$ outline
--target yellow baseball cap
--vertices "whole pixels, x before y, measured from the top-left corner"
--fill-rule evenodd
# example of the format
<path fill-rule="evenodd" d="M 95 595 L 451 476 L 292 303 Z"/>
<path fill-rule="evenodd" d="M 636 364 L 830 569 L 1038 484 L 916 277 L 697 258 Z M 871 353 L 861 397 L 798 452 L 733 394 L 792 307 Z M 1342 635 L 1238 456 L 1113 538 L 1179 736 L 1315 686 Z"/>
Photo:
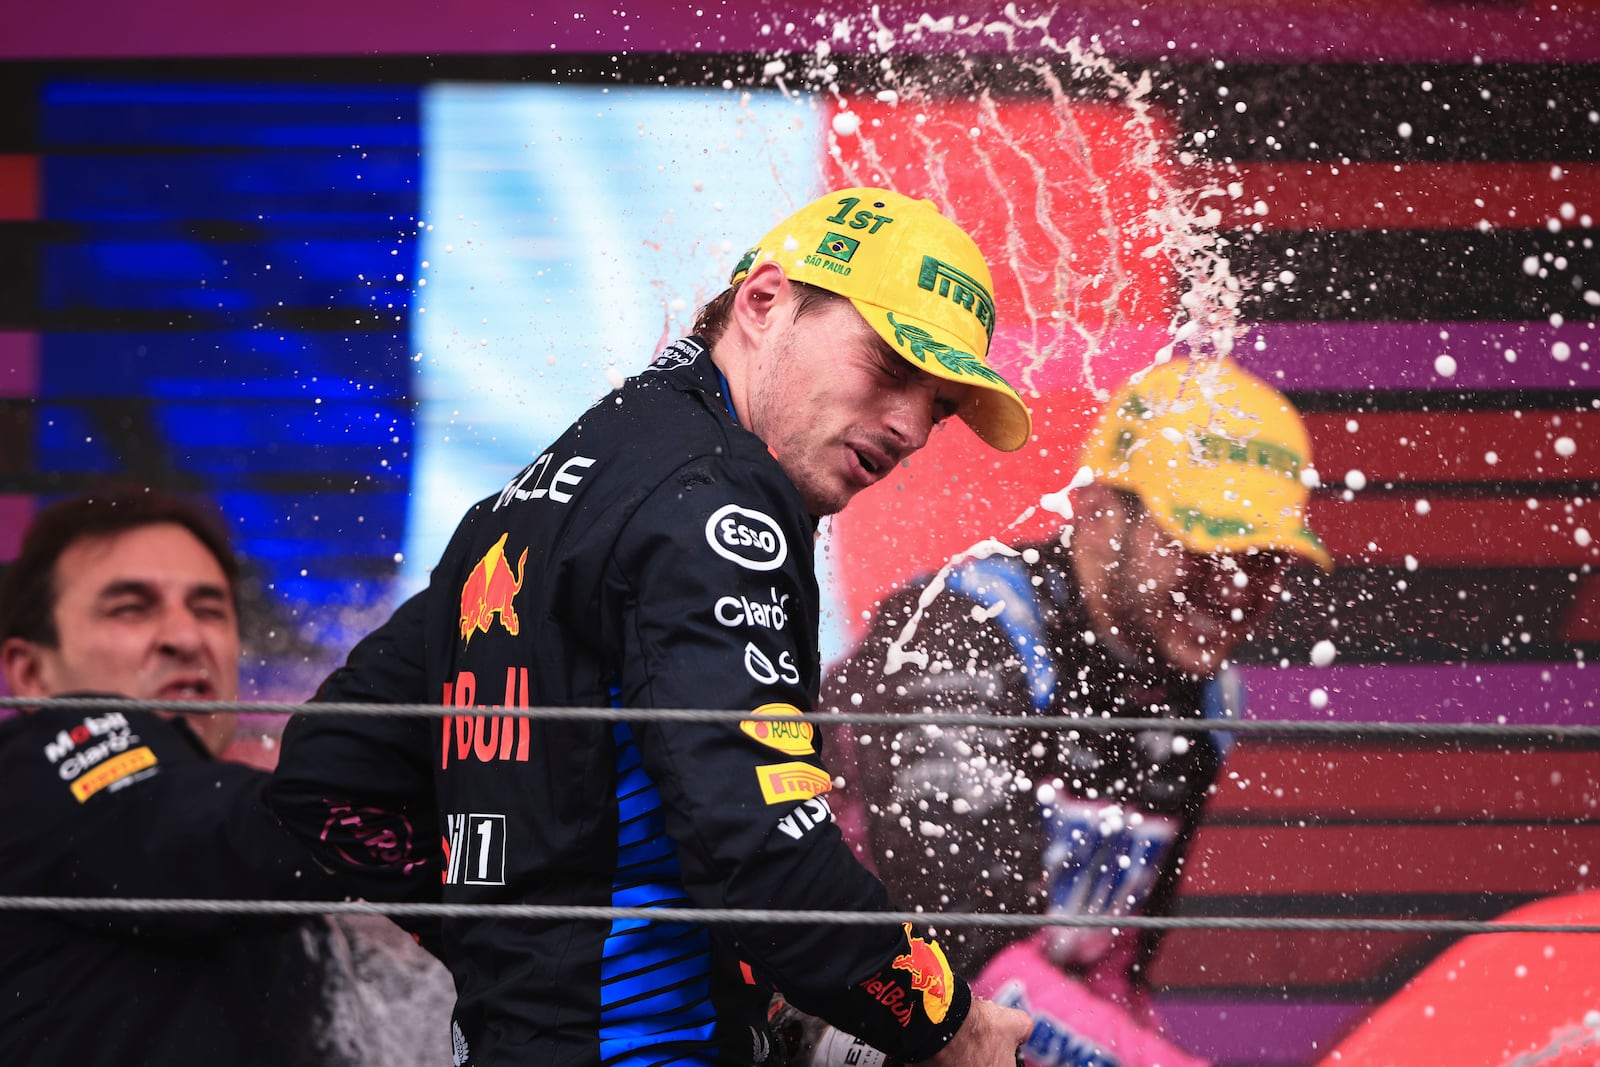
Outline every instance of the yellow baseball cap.
<path fill-rule="evenodd" d="M 1110 400 L 1085 445 L 1082 464 L 1092 469 L 1096 480 L 1136 493 L 1157 523 L 1190 550 L 1200 554 L 1254 547 L 1292 552 L 1331 571 L 1332 557 L 1304 520 L 1311 489 L 1301 473 L 1311 468 L 1310 439 L 1297 411 L 1283 394 L 1224 359 L 1167 362 L 1135 376 Z"/>
<path fill-rule="evenodd" d="M 877 187 L 836 190 L 810 203 L 779 224 L 746 253 L 734 270 L 730 281 L 737 284 L 759 261 L 776 260 L 789 278 L 846 296 L 884 341 L 920 370 L 959 384 L 976 386 L 958 413 L 981 439 L 1004 452 L 1020 449 L 1031 436 L 1031 415 L 1018 394 L 986 361 L 995 326 L 992 276 L 975 242 L 929 200 L 919 200 Z"/>

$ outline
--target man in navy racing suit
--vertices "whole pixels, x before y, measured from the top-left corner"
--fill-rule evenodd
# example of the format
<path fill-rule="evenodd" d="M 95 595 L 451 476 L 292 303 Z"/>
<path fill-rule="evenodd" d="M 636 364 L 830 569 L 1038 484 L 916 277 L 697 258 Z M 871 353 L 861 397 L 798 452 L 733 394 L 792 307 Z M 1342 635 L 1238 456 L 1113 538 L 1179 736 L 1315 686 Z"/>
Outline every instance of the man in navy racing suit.
<path fill-rule="evenodd" d="M 161 702 L 163 710 L 41 706 L 0 718 L 0 801 L 12 815 L 0 829 L 0 894 L 11 896 L 329 900 L 341 892 L 301 843 L 285 833 L 262 801 L 269 777 L 261 770 L 222 758 L 235 733 L 234 716 L 184 711 L 198 701 L 239 699 L 239 564 L 220 521 L 188 501 L 140 486 L 107 486 L 55 502 L 34 517 L 0 583 L 0 678 L 21 699 L 104 696 Z M 0 911 L 0 1063 L 48 1067 L 165 1067 L 209 1063 L 254 1067 L 332 1067 L 352 1062 L 355 1019 L 336 1011 L 335 991 L 346 977 L 333 954 L 333 932 L 322 919 L 149 911 L 28 913 Z"/>
<path fill-rule="evenodd" d="M 886 596 L 862 642 L 825 680 L 822 707 L 861 712 L 988 714 L 997 726 L 949 729 L 845 727 L 828 733 L 826 756 L 845 784 L 833 800 L 841 825 L 868 857 L 896 900 L 937 901 L 948 911 L 1108 916 L 1171 913 L 1189 847 L 1223 758 L 1213 733 L 1181 730 L 1182 721 L 1219 716 L 1242 705 L 1241 683 L 1226 662 L 1288 595 L 1291 561 L 1331 566 L 1329 554 L 1305 522 L 1313 476 L 1309 435 L 1289 399 L 1228 359 L 1171 360 L 1137 375 L 1111 398 L 1084 446 L 1061 536 L 956 564 Z M 1160 931 L 1062 925 L 1024 936 L 996 927 L 955 930 L 946 945 L 950 960 L 1004 1002 L 1028 1006 L 1037 1024 L 1025 1050 L 1030 1067 L 1098 1065 L 1185 1067 L 1198 1061 L 1163 1040 L 1147 972 L 1161 941 Z M 1124 719 L 1126 731 L 1004 730 L 1003 719 Z"/>
<path fill-rule="evenodd" d="M 423 591 L 359 645 L 319 692 L 319 701 L 437 702 L 460 710 L 441 720 L 300 715 L 288 729 L 273 792 L 279 816 L 337 868 L 405 887 L 407 865 L 434 858 L 446 902 L 809 910 L 889 910 L 884 887 L 853 858 L 832 821 L 811 711 L 819 694 L 818 595 L 812 552 L 817 521 L 887 474 L 952 413 L 998 449 L 1020 449 L 1032 431 L 1026 406 L 986 361 L 995 320 L 990 274 L 974 242 L 931 204 L 879 189 L 856 188 L 825 195 L 781 223 L 741 260 L 729 288 L 699 312 L 695 335 L 668 346 L 646 370 L 597 403 L 526 469 L 467 513 Z M 749 1063 L 766 1057 L 765 1010 L 775 985 L 795 1004 L 905 1061 L 964 1067 L 1008 1065 L 1028 1028 L 1026 1015 L 973 998 L 935 941 L 898 922 L 845 928 L 827 924 L 446 919 L 435 940 L 459 992 L 452 1033 L 457 1065 Z M 608 705 L 626 708 L 747 708 L 743 721 L 673 722 L 508 717 L 505 708 Z"/>

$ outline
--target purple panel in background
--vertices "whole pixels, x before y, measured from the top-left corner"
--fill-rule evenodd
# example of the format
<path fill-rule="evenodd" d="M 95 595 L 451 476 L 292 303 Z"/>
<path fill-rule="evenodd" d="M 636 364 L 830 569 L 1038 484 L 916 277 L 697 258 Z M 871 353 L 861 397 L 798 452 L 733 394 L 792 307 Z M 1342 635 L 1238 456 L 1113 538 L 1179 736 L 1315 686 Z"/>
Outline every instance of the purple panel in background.
<path fill-rule="evenodd" d="M 362 55 L 397 54 L 702 53 L 801 50 L 825 41 L 837 52 L 863 52 L 872 47 L 874 18 L 896 33 L 894 52 L 1004 51 L 1013 37 L 1022 51 L 1038 49 L 1042 30 L 1018 26 L 1049 11 L 1048 32 L 1058 43 L 1077 36 L 1097 38 L 1112 56 L 1278 61 L 1593 62 L 1600 58 L 1600 14 L 1581 5 L 1549 4 L 1532 13 L 1529 5 L 1400 3 L 1388 7 L 1349 0 L 1328 0 L 1264 12 L 1260 5 L 1242 1 L 1148 4 L 1135 0 L 1107 0 L 1054 7 L 1029 5 L 1009 18 L 1004 0 L 942 4 L 883 4 L 853 18 L 850 36 L 833 33 L 840 7 L 811 0 L 753 6 L 728 0 L 643 0 L 625 5 L 540 4 L 519 0 L 477 0 L 469 5 L 440 4 L 435 0 L 349 0 L 340 4 L 287 0 L 271 4 L 220 4 L 204 0 L 174 0 L 142 5 L 93 0 L 47 3 L 21 1 L 0 5 L 0 58 L 33 58 Z"/>
<path fill-rule="evenodd" d="M 1496 665 L 1396 665 L 1269 668 L 1255 667 L 1240 668 L 1247 695 L 1245 719 L 1268 721 L 1302 721 L 1484 723 L 1523 726 L 1600 724 L 1599 673 L 1592 674 L 1582 662 Z M 1313 691 L 1321 689 L 1328 697 L 1325 707 L 1313 708 Z"/>
<path fill-rule="evenodd" d="M 1235 350 L 1240 363 L 1283 389 L 1318 391 L 1407 390 L 1600 389 L 1600 323 L 1582 322 L 1553 326 L 1542 322 L 1488 323 L 1448 322 L 1398 323 L 1279 323 L 1257 327 Z M 1454 373 L 1444 376 L 1435 362 L 1444 354 L 1454 359 Z"/>
<path fill-rule="evenodd" d="M 0 397 L 32 397 L 37 395 L 39 375 L 38 360 L 38 339 L 36 334 L 17 332 L 0 331 Z"/>
<path fill-rule="evenodd" d="M 1370 1011 L 1373 1005 L 1361 1003 L 1267 1003 L 1214 998 L 1158 996 L 1157 1007 L 1169 1036 L 1185 1049 L 1221 1064 L 1248 1064 L 1258 1067 L 1299 1065 L 1318 1062 L 1347 1031 Z"/>

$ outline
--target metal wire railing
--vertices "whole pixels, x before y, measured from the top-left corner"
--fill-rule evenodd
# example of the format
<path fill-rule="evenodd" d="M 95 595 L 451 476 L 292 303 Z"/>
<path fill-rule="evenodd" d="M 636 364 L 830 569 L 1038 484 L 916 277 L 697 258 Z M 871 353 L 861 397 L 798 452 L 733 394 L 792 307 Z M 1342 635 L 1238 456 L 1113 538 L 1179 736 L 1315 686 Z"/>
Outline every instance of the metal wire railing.
<path fill-rule="evenodd" d="M 955 727 L 975 726 L 1048 732 L 1104 733 L 1157 727 L 1177 732 L 1218 732 L 1243 736 L 1415 738 L 1442 740 L 1559 741 L 1600 741 L 1600 724 L 1529 724 L 1308 720 L 1180 719 L 1103 716 L 1088 717 L 1042 716 L 1001 717 L 989 714 L 948 712 L 876 713 L 839 711 L 813 714 L 813 721 L 826 724 Z M 751 712 L 725 709 L 573 707 L 550 706 L 477 708 L 420 704 L 200 701 L 183 703 L 184 713 L 244 713 L 253 715 L 334 714 L 353 716 L 412 716 L 437 718 L 461 715 L 485 715 L 589 721 L 676 722 L 738 722 L 751 719 Z M 0 697 L 0 708 L 92 707 L 99 710 L 171 710 L 171 704 L 110 697 L 48 699 Z"/>
<path fill-rule="evenodd" d="M 921 910 L 877 912 L 508 904 L 403 903 L 354 900 L 248 900 L 69 897 L 0 895 L 0 912 L 67 913 L 195 913 L 244 916 L 379 915 L 394 918 L 477 918 L 501 921 L 593 921 L 638 920 L 658 923 L 867 925 L 888 922 L 914 922 L 946 927 L 983 927 L 1029 931 L 1049 927 L 1180 930 L 1417 933 L 1435 935 L 1600 933 L 1600 924 L 1438 918 L 1177 916 L 970 913 Z M 958 712 L 881 713 L 841 712 L 814 715 L 815 721 L 832 724 L 943 728 L 981 727 L 1040 731 L 1097 733 L 1158 727 L 1178 732 L 1216 732 L 1237 735 L 1340 738 L 1404 738 L 1439 741 L 1560 742 L 1600 742 L 1600 725 L 1519 725 L 1496 723 L 1289 721 L 1038 716 L 1010 717 Z M 413 704 L 208 701 L 183 703 L 183 712 L 264 715 L 318 714 L 438 717 L 475 714 L 588 721 L 741 722 L 752 717 L 749 711 L 714 709 L 535 707 L 486 709 Z M 0 709 L 92 708 L 98 711 L 171 710 L 171 704 L 111 697 L 34 698 L 0 697 Z"/>

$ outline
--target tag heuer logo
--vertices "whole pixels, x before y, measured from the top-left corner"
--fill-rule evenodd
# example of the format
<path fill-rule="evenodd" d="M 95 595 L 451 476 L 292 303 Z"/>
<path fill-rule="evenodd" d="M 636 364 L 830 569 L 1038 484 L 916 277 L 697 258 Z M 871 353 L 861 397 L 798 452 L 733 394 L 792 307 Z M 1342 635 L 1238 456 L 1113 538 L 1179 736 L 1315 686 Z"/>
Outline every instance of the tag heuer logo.
<path fill-rule="evenodd" d="M 842 262 L 849 262 L 859 246 L 859 241 L 833 232 L 827 232 L 817 250 L 817 254 L 829 257 Z"/>

